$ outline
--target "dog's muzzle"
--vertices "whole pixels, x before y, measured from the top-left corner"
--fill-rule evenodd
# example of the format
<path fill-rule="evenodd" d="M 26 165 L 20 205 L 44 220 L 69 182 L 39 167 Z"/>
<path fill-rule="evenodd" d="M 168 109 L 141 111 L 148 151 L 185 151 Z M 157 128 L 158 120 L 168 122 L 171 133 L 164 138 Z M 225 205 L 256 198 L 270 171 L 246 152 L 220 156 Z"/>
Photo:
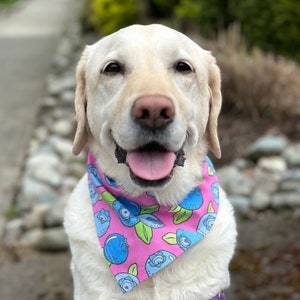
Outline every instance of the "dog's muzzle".
<path fill-rule="evenodd" d="M 118 162 L 126 164 L 129 168 L 131 177 L 134 182 L 143 187 L 151 187 L 164 185 L 172 178 L 173 170 L 176 166 L 184 166 L 185 158 L 185 154 L 182 148 L 179 151 L 175 152 L 168 151 L 165 147 L 156 142 L 152 142 L 133 151 L 127 151 L 116 144 L 115 152 L 115 156 Z"/>

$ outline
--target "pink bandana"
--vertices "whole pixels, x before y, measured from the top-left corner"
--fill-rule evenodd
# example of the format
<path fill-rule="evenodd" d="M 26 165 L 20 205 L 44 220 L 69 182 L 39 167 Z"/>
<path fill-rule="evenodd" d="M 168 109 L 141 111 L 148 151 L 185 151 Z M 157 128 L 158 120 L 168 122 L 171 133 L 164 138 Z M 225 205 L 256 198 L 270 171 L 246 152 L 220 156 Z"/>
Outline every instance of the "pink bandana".
<path fill-rule="evenodd" d="M 104 175 L 100 170 L 93 155 L 89 152 L 88 159 L 88 178 L 90 194 L 93 207 L 95 223 L 100 245 L 112 273 L 124 293 L 129 291 L 165 267 L 196 243 L 203 239 L 213 226 L 217 215 L 219 204 L 219 187 L 214 168 L 208 156 L 203 163 L 203 175 L 195 188 L 176 206 L 160 206 L 152 193 L 145 193 L 135 198 L 128 194 L 112 179 Z"/>

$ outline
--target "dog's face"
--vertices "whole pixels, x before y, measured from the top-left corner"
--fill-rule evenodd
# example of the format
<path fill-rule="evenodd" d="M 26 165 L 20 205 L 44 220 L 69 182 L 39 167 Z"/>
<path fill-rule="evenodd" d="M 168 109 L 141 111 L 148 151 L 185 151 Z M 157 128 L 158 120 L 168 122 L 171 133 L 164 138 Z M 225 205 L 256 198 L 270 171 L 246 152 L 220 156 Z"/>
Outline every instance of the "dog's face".
<path fill-rule="evenodd" d="M 152 25 L 146 26 L 134 25 L 121 30 L 103 39 L 91 46 L 87 46 L 78 65 L 75 105 L 78 123 L 73 152 L 78 155 L 88 141 L 90 150 L 94 153 L 103 172 L 117 181 L 125 190 L 134 195 L 147 191 L 154 192 L 162 204 L 174 204 L 182 199 L 193 186 L 201 174 L 201 164 L 207 151 L 207 146 L 219 157 L 220 151 L 217 133 L 217 118 L 221 108 L 220 77 L 219 70 L 209 52 L 202 49 L 183 34 L 161 25 Z"/>

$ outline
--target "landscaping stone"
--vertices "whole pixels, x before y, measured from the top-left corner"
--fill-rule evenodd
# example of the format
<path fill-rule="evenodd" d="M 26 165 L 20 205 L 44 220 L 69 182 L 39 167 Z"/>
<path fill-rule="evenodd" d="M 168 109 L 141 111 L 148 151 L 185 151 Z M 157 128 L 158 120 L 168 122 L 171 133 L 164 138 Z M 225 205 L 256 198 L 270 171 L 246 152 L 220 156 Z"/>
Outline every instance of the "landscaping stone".
<path fill-rule="evenodd" d="M 260 158 L 258 162 L 258 166 L 264 170 L 271 172 L 277 173 L 286 171 L 287 169 L 287 165 L 285 160 L 284 159 L 284 158 L 276 156 L 277 157 L 266 157 Z"/>
<path fill-rule="evenodd" d="M 257 211 L 263 210 L 269 207 L 271 203 L 271 198 L 270 194 L 265 191 L 259 189 L 255 189 L 257 190 L 254 190 L 251 198 L 251 207 L 255 210 L 259 210 Z"/>
<path fill-rule="evenodd" d="M 36 240 L 35 241 L 34 246 L 37 250 L 46 251 L 60 251 L 67 250 L 69 247 L 68 239 L 66 234 L 63 228 L 52 228 L 54 229 L 49 229 L 43 230 Z"/>
<path fill-rule="evenodd" d="M 300 167 L 300 145 L 294 145 L 289 147 L 288 147 L 286 151 L 284 153 L 284 157 L 286 160 L 288 165 L 293 168 L 296 167 Z"/>
<path fill-rule="evenodd" d="M 246 216 L 249 214 L 250 210 L 250 200 L 248 197 L 237 195 L 228 195 L 228 198 L 234 208 L 236 213 L 242 215 L 242 216 Z"/>
<path fill-rule="evenodd" d="M 237 195 L 248 196 L 251 194 L 253 187 L 253 180 L 241 172 L 235 167 L 234 166 L 231 166 L 220 169 L 218 172 L 219 181 L 224 190 L 227 194 L 233 195 Z"/>
<path fill-rule="evenodd" d="M 284 151 L 288 144 L 288 142 L 286 138 L 281 136 L 277 136 L 267 135 L 257 140 L 254 144 L 250 146 L 246 152 L 246 157 L 250 159 L 255 161 L 262 157 L 267 156 L 272 156 L 281 155 L 283 151 Z"/>
<path fill-rule="evenodd" d="M 287 207 L 289 208 L 300 207 L 300 193 L 298 192 L 295 193 L 291 192 L 280 192 L 282 193 L 278 193 L 273 196 L 271 202 L 272 207 L 277 208 L 283 208 Z"/>

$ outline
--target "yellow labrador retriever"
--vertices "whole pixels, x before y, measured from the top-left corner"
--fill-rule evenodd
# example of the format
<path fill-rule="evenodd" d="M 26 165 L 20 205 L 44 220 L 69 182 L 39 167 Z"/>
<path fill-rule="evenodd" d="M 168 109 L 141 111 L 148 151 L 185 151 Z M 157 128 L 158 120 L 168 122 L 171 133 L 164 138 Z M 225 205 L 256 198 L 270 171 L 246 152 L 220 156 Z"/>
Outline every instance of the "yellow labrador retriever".
<path fill-rule="evenodd" d="M 135 25 L 123 29 L 102 39 L 93 45 L 86 47 L 78 64 L 75 106 L 78 123 L 73 151 L 76 156 L 87 146 L 89 150 L 87 173 L 79 182 L 68 202 L 65 213 L 65 228 L 69 237 L 72 255 L 71 267 L 74 281 L 74 298 L 82 300 L 143 299 L 198 300 L 225 299 L 224 291 L 229 285 L 228 265 L 235 249 L 236 229 L 232 207 L 218 183 L 213 165 L 206 155 L 209 148 L 218 158 L 221 154 L 217 132 L 217 119 L 221 108 L 220 73 L 213 56 L 183 34 L 162 25 Z"/>

